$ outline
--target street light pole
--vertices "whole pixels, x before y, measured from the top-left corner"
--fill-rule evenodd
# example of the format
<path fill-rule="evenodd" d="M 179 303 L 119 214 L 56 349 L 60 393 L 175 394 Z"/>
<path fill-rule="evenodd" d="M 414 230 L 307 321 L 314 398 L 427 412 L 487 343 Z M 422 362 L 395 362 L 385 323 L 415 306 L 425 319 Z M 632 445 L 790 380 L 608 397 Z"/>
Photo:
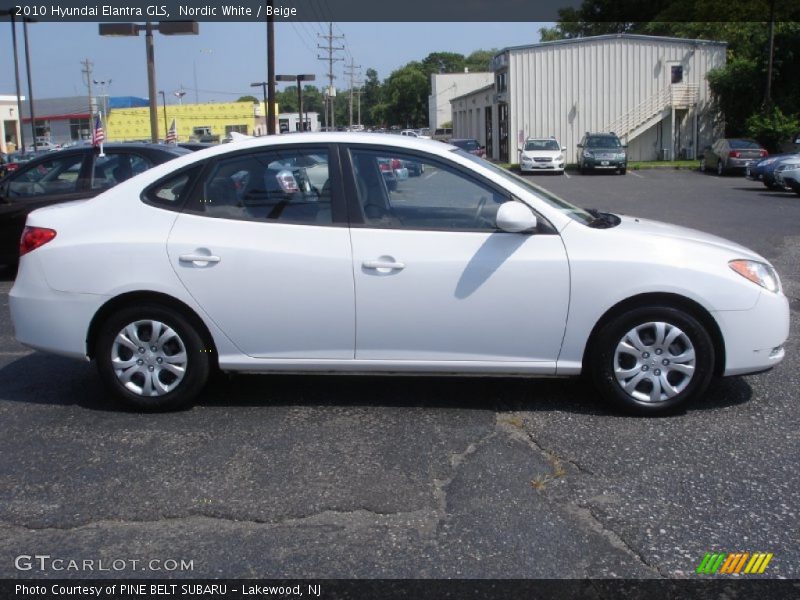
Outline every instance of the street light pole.
<path fill-rule="evenodd" d="M 32 141 L 34 151 L 36 151 L 36 129 L 35 120 L 34 99 L 32 83 L 29 46 L 27 26 L 28 20 L 23 17 L 23 30 L 25 54 L 29 99 L 29 109 L 31 121 Z"/>
<path fill-rule="evenodd" d="M 276 133 L 275 122 L 276 119 L 275 110 L 275 46 L 274 19 L 273 0 L 267 0 L 267 72 L 268 106 L 266 107 L 267 119 L 267 129 L 268 135 L 273 135 Z"/>
<path fill-rule="evenodd" d="M 22 106 L 20 84 L 19 66 L 17 45 L 16 28 L 16 24 L 14 18 L 13 11 L 10 11 L 10 18 L 12 30 L 12 37 L 14 61 L 15 78 L 17 101 L 17 116 L 18 120 L 17 125 L 17 150 L 21 149 L 24 153 L 25 149 L 24 132 L 22 124 Z"/>
<path fill-rule="evenodd" d="M 276 75 L 276 81 L 295 81 L 297 86 L 298 100 L 298 111 L 299 131 L 305 131 L 303 112 L 302 91 L 302 81 L 315 81 L 315 75 L 311 74 L 301 74 L 299 75 Z"/>
<path fill-rule="evenodd" d="M 268 114 L 268 108 L 267 110 L 268 101 L 267 82 L 263 81 L 264 82 L 255 82 L 250 84 L 251 87 L 262 87 L 265 106 L 265 124 L 267 124 Z M 269 135 L 269 129 L 267 126 L 267 135 Z"/>
<path fill-rule="evenodd" d="M 144 25 L 133 23 L 100 23 L 99 28 L 100 36 L 138 36 L 141 31 L 145 31 L 147 64 L 149 102 L 151 137 L 151 142 L 156 143 L 158 139 L 157 101 L 155 79 L 155 68 L 153 30 L 153 22 L 147 21 Z M 186 34 L 197 35 L 199 31 L 198 23 L 193 21 L 173 21 L 171 22 L 158 22 L 157 27 L 159 32 L 164 35 L 179 35 Z"/>

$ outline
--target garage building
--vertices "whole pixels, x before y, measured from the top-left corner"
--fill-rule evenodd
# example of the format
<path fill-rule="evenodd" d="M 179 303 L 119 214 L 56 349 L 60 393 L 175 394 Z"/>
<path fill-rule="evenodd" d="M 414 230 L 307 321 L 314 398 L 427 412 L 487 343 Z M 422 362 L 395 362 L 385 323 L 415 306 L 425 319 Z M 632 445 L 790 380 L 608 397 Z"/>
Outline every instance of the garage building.
<path fill-rule="evenodd" d="M 725 66 L 727 44 L 723 42 L 625 34 L 613 34 L 506 48 L 494 56 L 494 85 L 452 98 L 453 137 L 474 137 L 487 146 L 487 156 L 502 162 L 518 162 L 518 151 L 527 137 L 556 137 L 567 149 L 567 162 L 576 162 L 577 146 L 585 132 L 614 132 L 628 145 L 630 160 L 668 160 L 697 157 L 698 151 L 720 136 L 724 128 L 718 112 L 713 105 L 707 79 L 708 71 Z"/>

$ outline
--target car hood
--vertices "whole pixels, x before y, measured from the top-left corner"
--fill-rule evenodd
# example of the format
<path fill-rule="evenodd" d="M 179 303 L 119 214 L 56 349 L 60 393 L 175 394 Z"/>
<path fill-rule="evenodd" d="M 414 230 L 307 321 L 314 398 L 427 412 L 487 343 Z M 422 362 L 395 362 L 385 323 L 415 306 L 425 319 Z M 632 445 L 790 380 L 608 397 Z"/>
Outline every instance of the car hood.
<path fill-rule="evenodd" d="M 721 237 L 710 234 L 697 230 L 685 227 L 652 220 L 623 215 L 618 215 L 622 221 L 616 228 L 623 231 L 655 238 L 656 237 L 667 238 L 672 240 L 692 242 L 715 247 L 730 253 L 732 258 L 754 259 L 766 263 L 766 259 L 746 247 Z"/>

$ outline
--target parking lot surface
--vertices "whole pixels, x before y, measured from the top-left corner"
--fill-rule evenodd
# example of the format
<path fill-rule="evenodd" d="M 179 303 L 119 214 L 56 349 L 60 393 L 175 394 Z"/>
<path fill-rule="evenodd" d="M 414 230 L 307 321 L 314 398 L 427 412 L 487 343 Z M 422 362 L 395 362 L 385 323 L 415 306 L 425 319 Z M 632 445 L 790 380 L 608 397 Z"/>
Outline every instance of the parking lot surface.
<path fill-rule="evenodd" d="M 685 413 L 663 418 L 633 418 L 613 414 L 582 381 L 428 377 L 240 376 L 216 380 L 191 411 L 145 416 L 120 410 L 107 400 L 93 366 L 31 351 L 14 342 L 7 305 L 10 276 L 0 284 L 0 577 L 122 576 L 400 578 L 691 577 L 706 552 L 774 552 L 766 577 L 800 577 L 800 549 L 797 544 L 800 437 L 797 321 L 800 299 L 800 198 L 736 177 L 719 178 L 690 171 L 645 170 L 622 176 L 530 176 L 533 181 L 580 205 L 683 224 L 727 237 L 760 252 L 776 265 L 792 307 L 793 325 L 784 363 L 770 373 L 722 380 Z M 127 560 L 126 567 L 114 572 L 19 571 L 13 562 L 20 554 L 45 554 L 66 559 Z M 192 570 L 168 572 L 157 567 L 168 559 L 192 561 Z"/>

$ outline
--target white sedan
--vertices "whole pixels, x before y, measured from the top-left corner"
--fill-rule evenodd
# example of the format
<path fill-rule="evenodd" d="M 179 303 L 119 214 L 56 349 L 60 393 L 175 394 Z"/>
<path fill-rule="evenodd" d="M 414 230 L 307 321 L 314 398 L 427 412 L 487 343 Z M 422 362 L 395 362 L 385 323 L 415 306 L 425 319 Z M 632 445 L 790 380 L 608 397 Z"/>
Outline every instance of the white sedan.
<path fill-rule="evenodd" d="M 187 405 L 202 391 L 211 370 L 259 372 L 433 373 L 508 376 L 573 376 L 590 373 L 600 395 L 623 409 L 648 415 L 670 410 L 702 395 L 714 376 L 737 375 L 769 369 L 783 360 L 790 312 L 776 272 L 766 259 L 740 245 L 693 230 L 636 218 L 582 210 L 519 177 L 447 144 L 401 136 L 342 133 L 258 138 L 199 151 L 147 171 L 92 199 L 31 212 L 22 239 L 19 273 L 9 298 L 17 339 L 33 348 L 96 362 L 100 376 L 114 396 L 141 410 L 160 410 Z M 425 176 L 405 180 L 402 194 L 390 193 L 379 166 L 389 158 L 423 164 Z M 330 179 L 310 183 L 308 164 Z"/>

